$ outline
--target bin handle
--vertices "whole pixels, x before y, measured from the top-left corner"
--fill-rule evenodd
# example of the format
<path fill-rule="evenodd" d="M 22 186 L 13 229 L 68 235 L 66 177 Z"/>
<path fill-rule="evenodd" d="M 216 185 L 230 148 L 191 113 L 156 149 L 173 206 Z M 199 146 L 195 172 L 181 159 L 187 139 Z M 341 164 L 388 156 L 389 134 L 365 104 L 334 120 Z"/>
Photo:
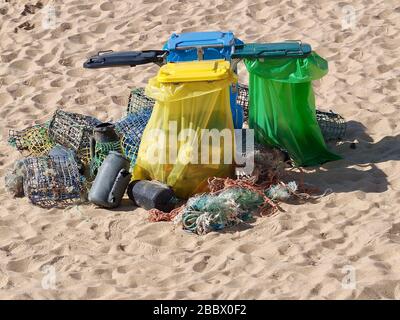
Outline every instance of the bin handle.
<path fill-rule="evenodd" d="M 285 40 L 285 42 L 295 42 L 299 44 L 301 47 L 302 43 L 302 40 Z"/>
<path fill-rule="evenodd" d="M 110 49 L 111 50 L 106 50 L 98 51 L 97 55 L 100 56 L 102 54 L 107 53 L 114 52 L 114 51 Z"/>
<path fill-rule="evenodd" d="M 181 50 L 198 49 L 217 48 L 222 48 L 225 46 L 222 44 L 216 44 L 214 45 L 200 45 L 186 46 L 176 47 L 176 50 Z"/>

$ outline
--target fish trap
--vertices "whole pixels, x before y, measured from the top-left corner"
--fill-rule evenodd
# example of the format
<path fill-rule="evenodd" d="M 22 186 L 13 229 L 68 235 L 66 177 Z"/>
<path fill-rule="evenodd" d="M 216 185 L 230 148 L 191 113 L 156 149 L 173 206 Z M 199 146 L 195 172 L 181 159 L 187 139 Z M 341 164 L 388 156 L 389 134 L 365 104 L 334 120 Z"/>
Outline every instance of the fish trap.
<path fill-rule="evenodd" d="M 132 168 L 136 161 L 137 156 L 139 147 L 144 130 L 150 118 L 151 114 L 151 109 L 145 108 L 130 114 L 115 124 L 115 128 L 118 134 L 121 138 L 121 145 L 123 153 L 130 161 Z"/>
<path fill-rule="evenodd" d="M 346 123 L 344 118 L 338 114 L 331 111 L 329 112 L 325 112 L 317 110 L 316 113 L 316 117 L 325 141 L 340 140 L 345 136 L 346 130 Z"/>
<path fill-rule="evenodd" d="M 346 123 L 344 118 L 338 114 L 331 111 L 329 112 L 324 112 L 316 109 L 316 118 L 320 128 L 325 141 L 339 140 L 343 138 L 345 134 L 346 130 Z M 244 115 L 244 121 L 248 121 L 249 101 L 248 86 L 242 84 L 238 84 L 238 93 L 236 103 L 243 107 Z"/>
<path fill-rule="evenodd" d="M 244 121 L 247 121 L 248 119 L 249 100 L 248 95 L 248 86 L 247 86 L 243 84 L 238 84 L 237 89 L 237 96 L 236 103 L 242 107 L 244 114 Z"/>
<path fill-rule="evenodd" d="M 155 100 L 145 95 L 145 89 L 143 88 L 136 88 L 131 91 L 130 96 L 128 102 L 127 114 L 130 115 L 128 114 L 134 113 L 143 109 L 148 109 L 152 110 L 155 103 Z"/>
<path fill-rule="evenodd" d="M 84 164 L 88 164 L 90 160 L 90 140 L 95 126 L 101 123 L 98 119 L 89 116 L 57 110 L 54 115 L 49 125 L 49 135 L 53 141 L 73 150 L 77 156 Z"/>
<path fill-rule="evenodd" d="M 48 133 L 48 123 L 30 126 L 22 130 L 9 130 L 9 134 L 8 143 L 20 151 L 28 151 L 30 156 L 39 156 L 46 155 L 54 145 L 54 144 Z"/>
<path fill-rule="evenodd" d="M 70 157 L 48 156 L 46 157 L 28 157 L 23 160 L 25 174 L 23 179 L 24 189 L 24 193 L 30 200 L 34 204 L 45 208 L 58 207 L 65 207 L 75 203 L 81 199 L 81 195 L 83 191 L 83 179 L 80 174 L 78 166 L 75 160 Z"/>

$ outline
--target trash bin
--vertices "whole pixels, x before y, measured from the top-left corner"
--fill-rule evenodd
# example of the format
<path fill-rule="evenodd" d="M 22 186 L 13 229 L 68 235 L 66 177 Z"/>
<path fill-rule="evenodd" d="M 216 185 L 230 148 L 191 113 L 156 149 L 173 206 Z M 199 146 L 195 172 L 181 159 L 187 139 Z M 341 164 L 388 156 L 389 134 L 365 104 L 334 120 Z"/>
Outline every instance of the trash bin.
<path fill-rule="evenodd" d="M 209 60 L 224 59 L 230 62 L 232 53 L 236 45 L 243 45 L 242 41 L 234 37 L 233 32 L 187 32 L 189 33 L 172 34 L 163 48 L 165 50 L 169 52 L 166 58 L 168 62 L 179 62 L 201 60 Z M 237 92 L 236 88 L 237 84 L 236 82 L 230 90 L 230 99 L 232 115 L 233 117 L 234 127 L 238 129 L 242 128 L 243 122 L 243 110 L 241 106 L 236 103 Z"/>
<path fill-rule="evenodd" d="M 234 153 L 234 140 L 233 123 L 230 109 L 229 86 L 238 80 L 230 68 L 230 62 L 222 60 L 203 61 L 174 63 L 168 63 L 160 69 L 158 75 L 150 80 L 146 88 L 146 94 L 156 100 L 152 114 L 143 134 L 136 163 L 134 167 L 132 180 L 157 180 L 172 187 L 177 197 L 186 198 L 196 193 L 206 191 L 208 178 L 215 176 L 222 177 L 231 176 L 234 172 L 232 157 Z M 213 130 L 224 137 L 223 142 L 209 143 L 214 142 L 203 129 Z M 228 147 L 231 151 L 230 156 Z"/>
<path fill-rule="evenodd" d="M 328 161 L 341 159 L 341 157 L 329 151 L 326 146 L 316 119 L 315 104 L 315 99 L 311 81 L 322 78 L 328 71 L 328 62 L 313 52 L 305 57 L 270 59 L 262 59 L 250 57 L 245 59 L 245 64 L 249 73 L 249 99 L 250 103 L 249 114 L 249 127 L 254 129 L 256 141 L 278 147 L 287 151 L 297 166 L 304 166 L 318 165 Z"/>

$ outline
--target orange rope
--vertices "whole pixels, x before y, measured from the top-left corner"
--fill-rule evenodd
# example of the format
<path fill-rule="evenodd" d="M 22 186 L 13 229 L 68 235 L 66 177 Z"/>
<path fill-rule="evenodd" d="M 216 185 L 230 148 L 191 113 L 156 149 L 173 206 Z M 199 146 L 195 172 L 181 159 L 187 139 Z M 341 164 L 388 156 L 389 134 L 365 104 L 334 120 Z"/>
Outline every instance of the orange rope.
<path fill-rule="evenodd" d="M 171 221 L 183 210 L 185 205 L 183 205 L 179 207 L 172 210 L 171 212 L 167 213 L 155 208 L 150 210 L 149 211 L 149 221 L 154 222 L 167 221 Z"/>

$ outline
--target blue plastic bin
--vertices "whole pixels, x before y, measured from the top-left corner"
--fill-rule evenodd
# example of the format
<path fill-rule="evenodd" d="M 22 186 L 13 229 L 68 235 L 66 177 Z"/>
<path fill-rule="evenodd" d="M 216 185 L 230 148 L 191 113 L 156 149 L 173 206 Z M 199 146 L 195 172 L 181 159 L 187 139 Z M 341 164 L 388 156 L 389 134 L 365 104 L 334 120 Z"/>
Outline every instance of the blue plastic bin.
<path fill-rule="evenodd" d="M 178 62 L 200 60 L 205 60 L 224 59 L 230 61 L 235 45 L 240 45 L 244 43 L 240 40 L 235 38 L 232 32 L 220 32 L 193 32 L 178 34 L 172 34 L 163 48 L 169 52 L 167 59 L 168 62 Z M 234 127 L 238 129 L 242 128 L 244 115 L 242 107 L 236 103 L 237 90 L 232 90 L 232 86 L 230 90 L 231 105 Z"/>

